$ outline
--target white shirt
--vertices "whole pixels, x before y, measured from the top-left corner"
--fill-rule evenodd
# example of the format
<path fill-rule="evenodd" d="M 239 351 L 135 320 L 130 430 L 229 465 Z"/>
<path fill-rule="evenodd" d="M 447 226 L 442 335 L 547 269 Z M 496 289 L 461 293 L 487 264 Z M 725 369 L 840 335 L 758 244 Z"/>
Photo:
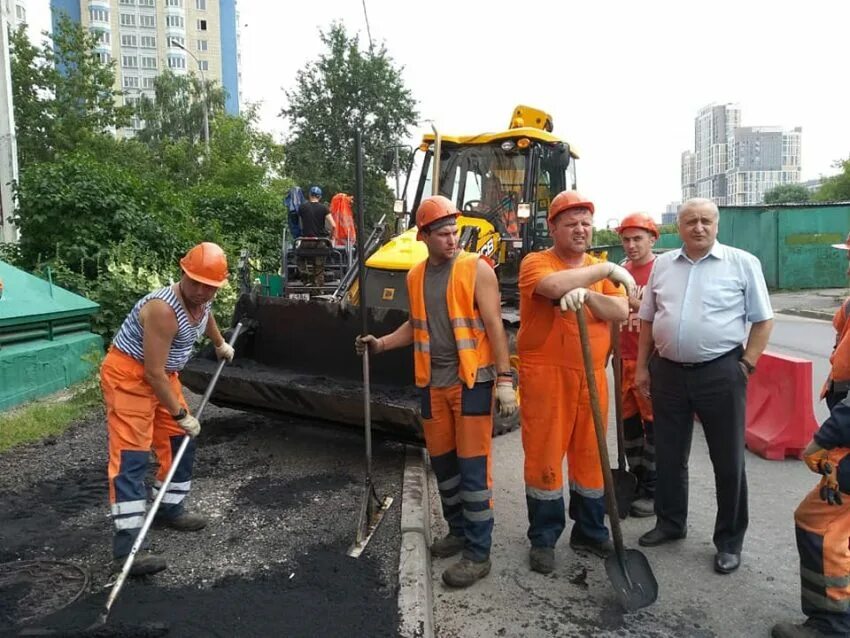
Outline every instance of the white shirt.
<path fill-rule="evenodd" d="M 712 360 L 743 344 L 747 336 L 747 324 L 773 319 L 767 286 L 758 259 L 748 252 L 715 242 L 708 254 L 696 261 L 691 261 L 682 248 L 662 254 L 657 259 L 644 293 L 638 316 L 643 320 L 653 322 L 652 333 L 656 348 L 662 357 L 681 363 L 696 363 Z"/>

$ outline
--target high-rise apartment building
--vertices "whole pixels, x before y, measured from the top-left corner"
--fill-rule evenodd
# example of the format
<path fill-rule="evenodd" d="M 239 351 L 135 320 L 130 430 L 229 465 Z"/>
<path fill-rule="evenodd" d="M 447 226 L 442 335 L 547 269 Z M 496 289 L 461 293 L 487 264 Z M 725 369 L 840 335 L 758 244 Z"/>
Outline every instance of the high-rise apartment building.
<path fill-rule="evenodd" d="M 717 105 L 713 104 L 700 109 L 695 120 L 695 145 L 694 150 L 695 196 L 712 199 L 719 205 L 725 205 L 727 193 L 726 174 L 728 166 L 728 147 L 735 129 L 740 123 L 740 108 L 734 104 Z M 683 198 L 687 199 L 685 195 L 683 181 Z"/>
<path fill-rule="evenodd" d="M 6 18 L 11 28 L 15 29 L 21 24 L 26 23 L 26 4 L 25 0 L 0 0 L 5 6 L 6 14 Z"/>
<path fill-rule="evenodd" d="M 741 109 L 735 104 L 713 104 L 700 109 L 695 120 L 695 151 L 683 151 L 681 158 L 681 185 L 683 201 L 693 197 L 709 198 L 719 205 L 749 205 L 762 203 L 765 192 L 780 184 L 799 182 L 801 173 L 801 128 L 785 131 L 778 127 L 741 127 Z"/>
<path fill-rule="evenodd" d="M 760 127 L 741 127 L 735 130 L 730 155 L 730 165 L 727 175 L 727 205 L 753 205 L 763 203 L 765 192 L 779 185 L 791 183 L 799 183 L 801 179 L 801 127 L 789 131 L 776 126 L 762 126 Z"/>
<path fill-rule="evenodd" d="M 217 81 L 227 92 L 226 111 L 233 114 L 239 113 L 240 95 L 236 0 L 50 0 L 55 20 L 60 11 L 100 36 L 98 51 L 103 60 L 116 60 L 116 88 L 124 92 L 124 99 L 128 104 L 138 100 L 141 95 L 154 96 L 154 78 L 166 68 L 179 75 L 194 72 L 209 81 Z M 134 122 L 132 127 L 137 128 L 142 124 Z"/>

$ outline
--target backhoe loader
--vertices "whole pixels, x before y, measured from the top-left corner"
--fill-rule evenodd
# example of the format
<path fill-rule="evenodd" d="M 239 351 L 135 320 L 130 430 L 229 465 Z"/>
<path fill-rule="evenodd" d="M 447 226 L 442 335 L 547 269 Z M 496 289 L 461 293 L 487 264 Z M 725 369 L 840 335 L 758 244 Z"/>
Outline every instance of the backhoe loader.
<path fill-rule="evenodd" d="M 493 261 L 501 285 L 503 318 L 508 334 L 512 367 L 519 370 L 514 341 L 519 322 L 517 281 L 519 264 L 524 254 L 550 246 L 546 218 L 549 202 L 557 193 L 575 187 L 575 150 L 565 141 L 555 136 L 551 117 L 543 111 L 520 105 L 514 109 L 508 128 L 500 132 L 446 137 L 436 130 L 424 136 L 409 165 L 404 190 L 398 193 L 393 212 L 381 217 L 394 226 L 395 235 L 382 243 L 380 225 L 365 242 L 366 268 L 365 285 L 370 332 L 380 335 L 394 330 L 407 319 L 408 304 L 405 280 L 408 269 L 428 256 L 426 246 L 417 240 L 412 215 L 424 195 L 440 194 L 452 199 L 463 213 L 458 222 L 462 248 L 483 254 Z M 240 272 L 240 280 L 246 282 L 236 306 L 233 322 L 241 320 L 249 328 L 237 342 L 235 364 L 225 368 L 211 401 L 215 404 L 263 413 L 298 415 L 361 427 L 362 421 L 361 365 L 352 345 L 361 328 L 358 311 L 357 255 L 350 271 L 339 277 L 334 292 L 305 299 L 303 289 L 289 297 L 285 286 L 277 286 L 278 294 L 246 283 L 253 281 L 250 273 Z M 375 429 L 397 440 L 423 444 L 418 391 L 414 384 L 412 348 L 388 352 L 372 359 L 372 422 Z M 204 388 L 215 368 L 215 359 L 210 347 L 191 360 L 181 376 L 185 385 L 196 391 Z M 506 419 L 494 417 L 494 435 L 517 428 L 518 414 Z M 414 185 L 408 208 L 408 185 Z"/>

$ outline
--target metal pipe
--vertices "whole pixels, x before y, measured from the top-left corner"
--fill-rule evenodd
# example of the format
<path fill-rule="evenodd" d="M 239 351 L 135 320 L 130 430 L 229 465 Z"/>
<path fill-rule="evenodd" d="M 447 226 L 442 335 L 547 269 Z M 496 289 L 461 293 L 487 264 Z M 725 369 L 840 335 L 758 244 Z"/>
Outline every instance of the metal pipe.
<path fill-rule="evenodd" d="M 441 136 L 433 121 L 431 121 L 431 127 L 434 133 L 434 147 L 432 173 L 432 195 L 439 195 L 439 190 L 440 160 L 441 154 Z"/>

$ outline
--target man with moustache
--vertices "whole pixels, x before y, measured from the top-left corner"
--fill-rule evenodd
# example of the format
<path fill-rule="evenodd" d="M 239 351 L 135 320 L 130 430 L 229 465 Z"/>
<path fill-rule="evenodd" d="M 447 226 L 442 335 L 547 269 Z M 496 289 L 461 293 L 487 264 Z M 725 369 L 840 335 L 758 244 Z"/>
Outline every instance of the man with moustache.
<path fill-rule="evenodd" d="M 608 403 L 606 365 L 610 345 L 611 323 L 628 319 L 627 292 L 634 294 L 634 280 L 624 268 L 610 262 L 603 262 L 586 254 L 592 239 L 594 204 L 575 191 L 564 191 L 550 202 L 547 217 L 553 248 L 529 254 L 522 260 L 519 277 L 521 325 L 517 340 L 520 359 L 519 387 L 523 400 L 520 408 L 530 543 L 529 563 L 532 570 L 546 575 L 554 570 L 554 547 L 566 525 L 562 465 L 567 456 L 570 501 L 569 514 L 574 523 L 570 537 L 571 548 L 605 557 L 613 551 L 605 523 L 604 486 L 576 317 L 578 311 L 586 314 L 593 358 L 594 373 L 605 421 Z"/>
<path fill-rule="evenodd" d="M 758 259 L 746 252 L 717 242 L 719 212 L 712 200 L 697 198 L 686 201 L 679 210 L 677 223 L 683 247 L 658 257 L 644 293 L 639 315 L 641 322 L 635 380 L 640 391 L 651 398 L 654 416 L 657 477 L 655 500 L 656 526 L 639 539 L 641 546 L 655 546 L 684 538 L 687 532 L 688 482 L 688 460 L 691 444 L 694 412 L 702 423 L 715 475 L 717 511 L 713 540 L 716 548 L 714 570 L 727 575 L 740 567 L 742 544 L 748 523 L 747 485 L 744 463 L 746 384 L 767 344 L 772 328 L 773 316 L 766 284 Z"/>

